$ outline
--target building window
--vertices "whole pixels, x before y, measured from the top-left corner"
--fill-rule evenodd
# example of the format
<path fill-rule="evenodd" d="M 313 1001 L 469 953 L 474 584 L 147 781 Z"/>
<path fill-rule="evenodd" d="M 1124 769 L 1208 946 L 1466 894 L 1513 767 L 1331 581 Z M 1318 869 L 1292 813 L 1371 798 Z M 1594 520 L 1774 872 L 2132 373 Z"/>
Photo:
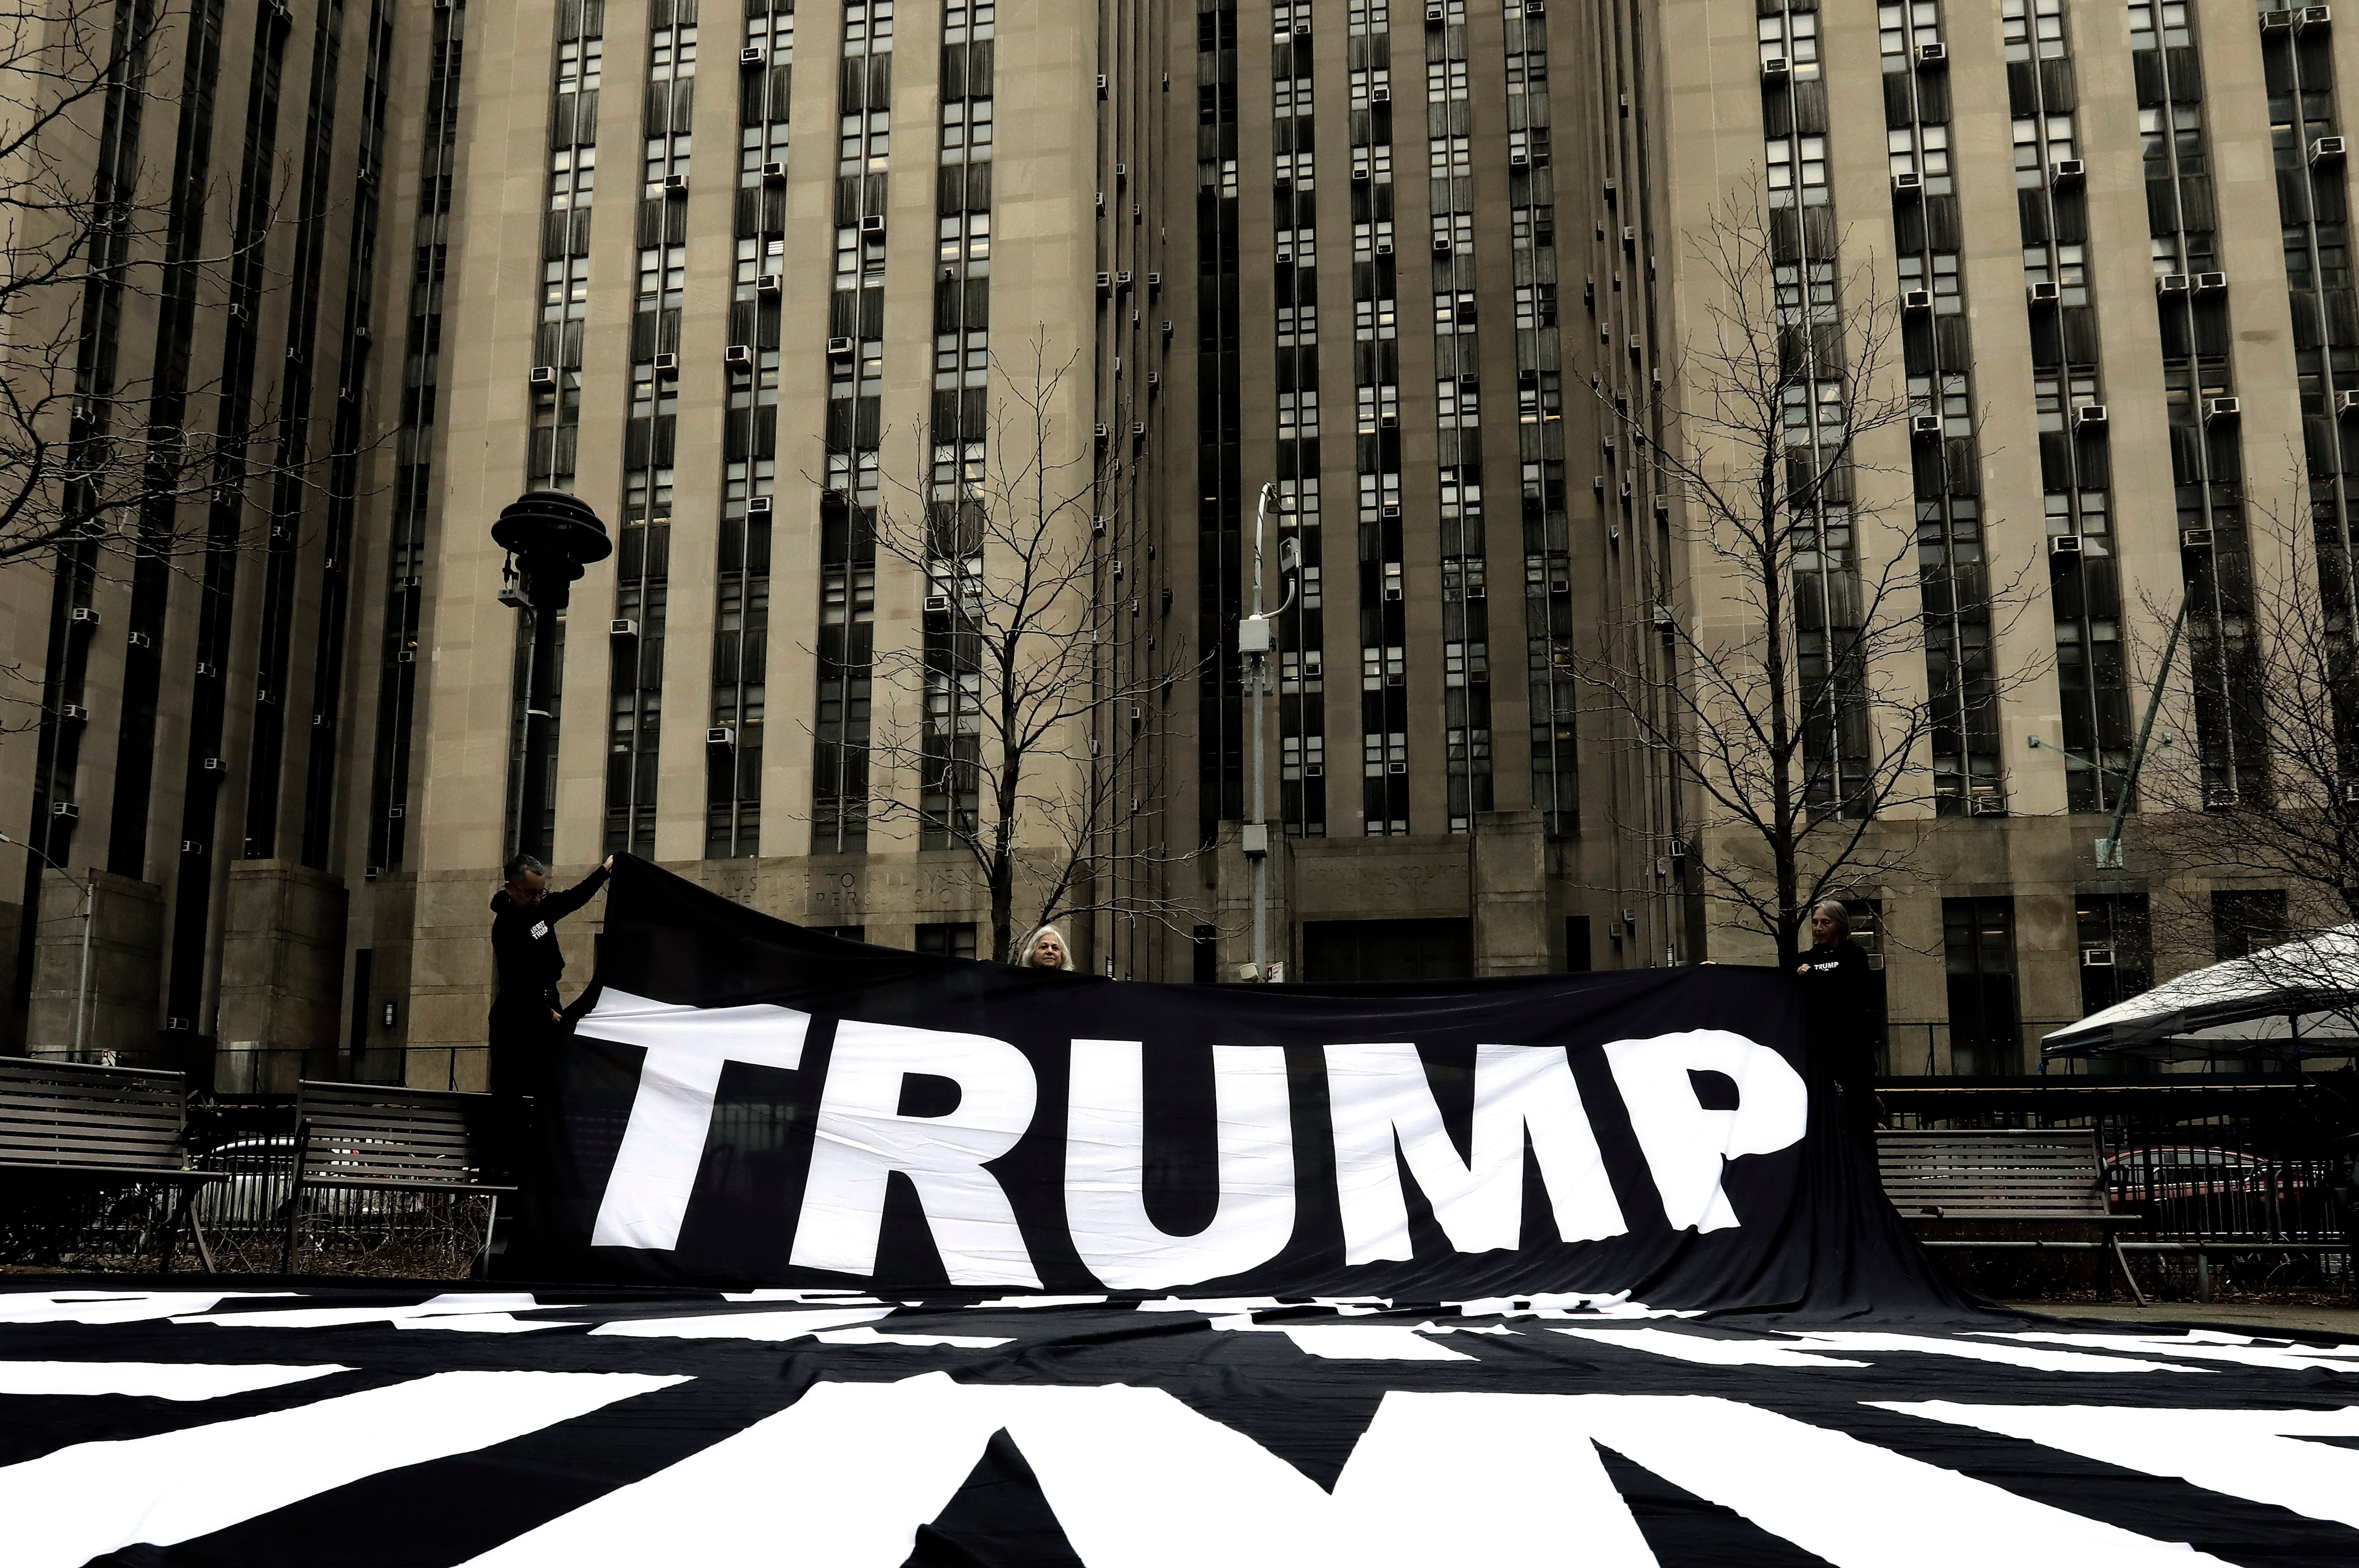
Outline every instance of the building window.
<path fill-rule="evenodd" d="M 2285 942 L 2288 937 L 2287 894 L 2281 890 L 2213 892 L 2212 900 L 2215 956 L 2220 961 L 2240 957 Z"/>
<path fill-rule="evenodd" d="M 2144 894 L 2082 894 L 2076 902 L 2082 1016 L 2104 1010 L 2151 988 L 2153 981 L 2148 897 Z"/>
<path fill-rule="evenodd" d="M 1952 1071 L 1962 1076 L 2011 1076 L 2019 1070 L 2021 1027 L 2017 983 L 2012 902 L 2011 898 L 1949 898 L 1943 901 L 1944 941 Z"/>
<path fill-rule="evenodd" d="M 976 925 L 973 922 L 920 924 L 916 926 L 914 950 L 919 954 L 972 959 L 976 957 Z"/>

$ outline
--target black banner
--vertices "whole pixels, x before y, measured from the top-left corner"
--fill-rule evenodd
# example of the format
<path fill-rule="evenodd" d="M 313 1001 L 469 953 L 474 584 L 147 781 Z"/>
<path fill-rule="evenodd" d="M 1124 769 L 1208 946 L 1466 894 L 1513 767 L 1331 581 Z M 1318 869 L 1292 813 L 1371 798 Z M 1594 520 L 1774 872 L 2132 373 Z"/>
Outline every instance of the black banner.
<path fill-rule="evenodd" d="M 1794 986 L 1772 970 L 1712 968 L 1407 985 L 1247 988 L 1133 983 L 925 956 L 842 941 L 755 914 L 643 861 L 618 856 L 594 986 L 560 1065 L 546 1169 L 527 1199 L 520 1262 L 545 1279 L 1007 1293 L 1311 1293 L 1434 1303 L 1540 1293 L 1627 1299 L 1660 1308 L 1954 1313 L 1962 1303 L 1911 1240 L 1835 1119 L 1806 1058 Z"/>

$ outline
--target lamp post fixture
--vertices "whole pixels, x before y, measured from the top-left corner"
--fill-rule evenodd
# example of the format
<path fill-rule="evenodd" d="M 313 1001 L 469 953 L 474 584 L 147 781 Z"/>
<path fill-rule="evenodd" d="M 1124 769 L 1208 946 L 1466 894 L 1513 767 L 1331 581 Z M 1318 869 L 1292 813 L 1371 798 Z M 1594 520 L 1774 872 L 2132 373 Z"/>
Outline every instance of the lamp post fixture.
<path fill-rule="evenodd" d="M 531 630 L 521 769 L 515 808 L 514 853 L 549 858 L 541 823 L 549 787 L 548 745 L 557 669 L 557 633 L 560 617 L 569 603 L 571 584 L 582 576 L 584 567 L 610 557 L 614 547 L 604 526 L 590 505 L 569 493 L 553 491 L 528 492 L 504 509 L 492 529 L 493 539 L 511 556 L 510 586 L 500 598 L 526 614 Z"/>

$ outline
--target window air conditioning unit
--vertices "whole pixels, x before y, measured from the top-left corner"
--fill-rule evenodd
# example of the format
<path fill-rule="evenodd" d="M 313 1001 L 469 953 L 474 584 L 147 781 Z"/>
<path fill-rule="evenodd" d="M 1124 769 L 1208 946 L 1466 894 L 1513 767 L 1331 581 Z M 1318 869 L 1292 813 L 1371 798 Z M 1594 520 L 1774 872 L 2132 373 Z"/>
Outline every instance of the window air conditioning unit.
<path fill-rule="evenodd" d="M 2049 543 L 2050 557 L 2078 556 L 2083 553 L 2082 535 L 2075 534 L 2050 536 Z"/>
<path fill-rule="evenodd" d="M 2331 6 L 2321 5 L 2301 7 L 2296 16 L 2297 26 L 2304 27 L 2331 24 L 2332 18 Z"/>
<path fill-rule="evenodd" d="M 734 747 L 737 741 L 734 727 L 717 726 L 707 729 L 706 742 L 710 746 Z"/>
<path fill-rule="evenodd" d="M 947 594 L 926 595 L 923 601 L 923 612 L 930 614 L 947 614 L 951 608 L 950 598 Z"/>
<path fill-rule="evenodd" d="M 2234 786 L 2215 786 L 2208 787 L 2205 793 L 2205 806 L 2207 809 L 2227 809 L 2235 807 L 2240 802 L 2240 794 Z"/>
<path fill-rule="evenodd" d="M 2058 184 L 2078 183 L 2085 177 L 2085 161 L 2079 158 L 2058 159 L 2051 167 L 2051 179 Z"/>
<path fill-rule="evenodd" d="M 2314 163 L 2344 157 L 2346 150 L 2346 139 L 2340 135 L 2319 137 L 2310 144 L 2310 159 Z"/>
<path fill-rule="evenodd" d="M 731 344 L 724 349 L 723 363 L 730 368 L 751 370 L 754 365 L 754 351 L 750 346 L 742 344 Z"/>
<path fill-rule="evenodd" d="M 1761 65 L 1761 74 L 1765 80 L 1783 79 L 1790 75 L 1790 62 L 1786 57 L 1772 56 L 1763 59 Z"/>
<path fill-rule="evenodd" d="M 2176 273 L 2158 276 L 2156 286 L 2158 294 L 2166 295 L 2184 293 L 2190 290 L 2191 280 L 2188 275 Z"/>
<path fill-rule="evenodd" d="M 2059 302 L 2060 296 L 2060 286 L 2053 282 L 2035 282 L 2027 285 L 2027 297 L 2032 305 L 2051 305 Z"/>
<path fill-rule="evenodd" d="M 1538 0 L 1528 0 L 1524 7 L 1525 15 L 1528 17 L 1540 17 L 1546 15 L 1545 5 Z"/>
<path fill-rule="evenodd" d="M 1444 7 L 1440 5 L 1428 5 L 1425 9 L 1425 21 L 1430 26 L 1439 26 L 1444 21 Z"/>
<path fill-rule="evenodd" d="M 1916 56 L 1919 65 L 1930 66 L 1945 64 L 1947 60 L 1946 43 L 1936 41 L 1919 45 Z"/>
<path fill-rule="evenodd" d="M 1910 417 L 1910 429 L 1912 436 L 1919 438 L 1939 438 L 1942 433 L 1943 422 L 1941 416 L 1935 415 L 1915 415 Z"/>
<path fill-rule="evenodd" d="M 2208 550 L 2213 546 L 2215 540 L 2215 532 L 2212 528 L 2183 530 L 2180 535 L 2182 550 Z"/>
<path fill-rule="evenodd" d="M 1376 241 L 1374 246 L 1374 254 L 1380 256 L 1394 254 L 1394 249 L 1392 242 L 1386 240 Z"/>
<path fill-rule="evenodd" d="M 1510 153 L 1509 163 L 1511 168 L 1527 168 L 1530 161 L 1528 152 L 1519 149 Z"/>
<path fill-rule="evenodd" d="M 54 817 L 71 820 L 78 819 L 80 813 L 79 806 L 77 803 L 60 801 L 52 804 L 50 815 Z"/>
<path fill-rule="evenodd" d="M 69 619 L 71 623 L 93 627 L 100 623 L 100 612 L 93 608 L 77 607 L 70 611 Z"/>
<path fill-rule="evenodd" d="M 886 232 L 886 218 L 881 214 L 867 214 L 860 218 L 858 226 L 861 232 L 866 235 L 880 235 Z"/>
<path fill-rule="evenodd" d="M 1127 163 L 1118 163 L 1114 167 L 1114 175 L 1118 180 L 1126 179 L 1127 176 Z"/>
<path fill-rule="evenodd" d="M 183 838 L 180 842 L 180 852 L 185 855 L 201 855 L 205 851 L 202 842 Z M 186 1029 L 188 1024 L 186 1020 L 176 1019 L 168 1023 L 168 1028 L 177 1025 L 182 1029 Z"/>
<path fill-rule="evenodd" d="M 2241 414 L 2240 400 L 2233 396 L 2207 398 L 2204 408 L 2204 416 L 2207 420 L 2236 417 Z"/>
<path fill-rule="evenodd" d="M 1922 191 L 1924 178 L 1921 173 L 1914 171 L 1904 171 L 1892 175 L 1892 186 L 1896 195 L 1906 197 L 1917 195 Z"/>
<path fill-rule="evenodd" d="M 653 361 L 653 370 L 658 376 L 676 376 L 679 370 L 679 355 L 675 352 L 659 352 L 655 355 Z"/>
<path fill-rule="evenodd" d="M 689 189 L 689 176 L 682 174 L 673 174 L 666 177 L 663 182 L 663 189 L 666 197 L 685 196 Z"/>
<path fill-rule="evenodd" d="M 774 498 L 766 496 L 750 498 L 747 503 L 747 511 L 750 515 L 766 515 L 772 514 L 774 507 Z"/>
<path fill-rule="evenodd" d="M 67 721 L 86 721 L 89 717 L 89 708 L 84 705 L 68 702 L 60 705 L 59 710 L 60 719 Z"/>
<path fill-rule="evenodd" d="M 765 183 L 778 185 L 786 183 L 788 177 L 788 165 L 783 161 L 773 161 L 763 164 L 761 171 Z"/>
<path fill-rule="evenodd" d="M 1311 25 L 1307 22 L 1299 22 L 1294 25 L 1293 35 L 1298 38 L 1308 38 L 1311 36 Z"/>
<path fill-rule="evenodd" d="M 225 760 L 218 756 L 208 756 L 201 759 L 200 765 L 202 772 L 218 773 L 227 772 L 227 765 Z"/>
<path fill-rule="evenodd" d="M 1933 307 L 1933 296 L 1931 291 L 1924 289 L 1903 290 L 1900 296 L 1900 307 L 1904 312 L 1930 311 Z"/>
<path fill-rule="evenodd" d="M 200 661 L 195 667 L 195 675 L 201 678 L 216 678 L 219 674 L 218 665 L 211 661 Z"/>
<path fill-rule="evenodd" d="M 1095 287 L 1101 296 L 1111 295 L 1113 280 L 1111 273 L 1102 272 L 1095 275 Z"/>
<path fill-rule="evenodd" d="M 826 341 L 825 351 L 826 356 L 832 360 L 847 360 L 853 357 L 854 345 L 851 337 L 831 337 Z"/>
<path fill-rule="evenodd" d="M 2338 416 L 2359 411 L 2359 391 L 2346 390 L 2337 392 L 2334 396 L 2334 411 Z"/>
<path fill-rule="evenodd" d="M 1103 424 L 1099 424 L 1094 427 L 1093 436 L 1096 441 L 1102 445 L 1107 442 L 1111 437 L 1111 431 L 1109 427 Z"/>
<path fill-rule="evenodd" d="M 1980 816 L 2005 816 L 2008 815 L 2007 801 L 2004 795 L 1978 795 L 1971 800 L 1969 809 L 1971 815 Z"/>
<path fill-rule="evenodd" d="M 2212 271 L 2195 274 L 2192 279 L 2193 287 L 2200 292 L 2222 290 L 2227 287 L 2228 277 L 2224 272 Z"/>
<path fill-rule="evenodd" d="M 2111 968 L 2115 967 L 2115 950 L 2111 947 L 2092 947 L 2082 950 L 2082 967 L 2090 968 Z"/>
<path fill-rule="evenodd" d="M 1115 276 L 1116 289 L 1126 291 L 1133 287 L 1133 274 L 1127 270 L 1119 272 Z"/>
<path fill-rule="evenodd" d="M 2342 803 L 2346 806 L 2359 806 L 2359 784 L 2346 784 L 2342 786 L 2341 793 Z"/>
<path fill-rule="evenodd" d="M 2260 13 L 2260 25 L 2264 31 L 2289 28 L 2293 24 L 2294 13 L 2288 9 L 2265 10 Z"/>
<path fill-rule="evenodd" d="M 1146 438 L 1147 432 L 1147 427 L 1144 422 L 1132 424 L 1132 437 L 1135 441 L 1140 441 Z"/>
<path fill-rule="evenodd" d="M 2107 426 L 2108 422 L 2108 411 L 2106 406 L 2091 404 L 2079 406 L 2074 411 L 2074 424 L 2077 428 L 2086 428 Z"/>
<path fill-rule="evenodd" d="M 757 295 L 775 295 L 782 293 L 783 284 L 783 274 L 773 273 L 761 275 L 756 278 L 756 288 Z"/>
<path fill-rule="evenodd" d="M 397 663 L 400 665 L 415 664 L 416 654 L 413 649 L 405 648 L 397 652 Z"/>
<path fill-rule="evenodd" d="M 143 650 L 152 648 L 153 644 L 153 638 L 147 633 L 135 631 L 129 633 L 126 639 L 127 645 L 131 648 Z M 269 700 L 269 695 L 266 692 L 259 692 L 256 700 L 265 701 Z"/>
<path fill-rule="evenodd" d="M 749 66 L 761 66 L 766 62 L 766 50 L 757 47 L 749 47 L 742 49 L 740 57 L 741 65 Z"/>
<path fill-rule="evenodd" d="M 1096 76 L 1096 87 L 1097 96 L 1102 100 L 1107 99 L 1109 95 L 1109 78 L 1103 73 Z"/>
<path fill-rule="evenodd" d="M 1433 254 L 1440 255 L 1451 254 L 1452 247 L 1451 242 L 1448 237 L 1437 236 L 1432 243 Z"/>
<path fill-rule="evenodd" d="M 1370 96 L 1372 103 L 1388 103 L 1391 99 L 1389 86 L 1375 86 L 1371 88 Z"/>
<path fill-rule="evenodd" d="M 1401 515 L 1401 506 L 1397 503 L 1388 503 L 1380 506 L 1380 516 L 1385 519 L 1398 519 Z"/>
<path fill-rule="evenodd" d="M 1386 429 L 1397 428 L 1398 425 L 1398 417 L 1397 414 L 1381 414 L 1378 419 L 1379 427 Z"/>
<path fill-rule="evenodd" d="M 634 619 L 617 618 L 610 621 L 610 635 L 614 638 L 636 638 L 639 633 L 639 623 Z"/>
<path fill-rule="evenodd" d="M 1652 606 L 1651 616 L 1652 623 L 1658 630 L 1668 633 L 1673 630 L 1675 626 L 1674 617 L 1669 608 L 1662 605 Z"/>

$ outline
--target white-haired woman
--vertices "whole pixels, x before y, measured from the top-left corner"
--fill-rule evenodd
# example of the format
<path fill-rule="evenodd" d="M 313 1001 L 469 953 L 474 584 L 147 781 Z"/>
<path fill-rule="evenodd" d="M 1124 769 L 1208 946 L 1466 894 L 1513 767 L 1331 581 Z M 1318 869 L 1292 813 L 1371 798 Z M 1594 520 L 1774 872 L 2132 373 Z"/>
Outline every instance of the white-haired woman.
<path fill-rule="evenodd" d="M 1043 925 L 1030 935 L 1021 947 L 1018 967 L 1071 971 L 1075 967 L 1071 948 L 1062 933 L 1053 925 Z"/>
<path fill-rule="evenodd" d="M 1851 937 L 1849 911 L 1841 901 L 1829 899 L 1811 910 L 1809 929 L 1812 943 L 1797 968 L 1803 985 L 1811 1049 L 1820 1056 L 1825 1074 L 1841 1089 L 1843 1119 L 1872 1157 L 1878 1110 L 1874 1087 L 1875 983 L 1865 951 Z"/>

